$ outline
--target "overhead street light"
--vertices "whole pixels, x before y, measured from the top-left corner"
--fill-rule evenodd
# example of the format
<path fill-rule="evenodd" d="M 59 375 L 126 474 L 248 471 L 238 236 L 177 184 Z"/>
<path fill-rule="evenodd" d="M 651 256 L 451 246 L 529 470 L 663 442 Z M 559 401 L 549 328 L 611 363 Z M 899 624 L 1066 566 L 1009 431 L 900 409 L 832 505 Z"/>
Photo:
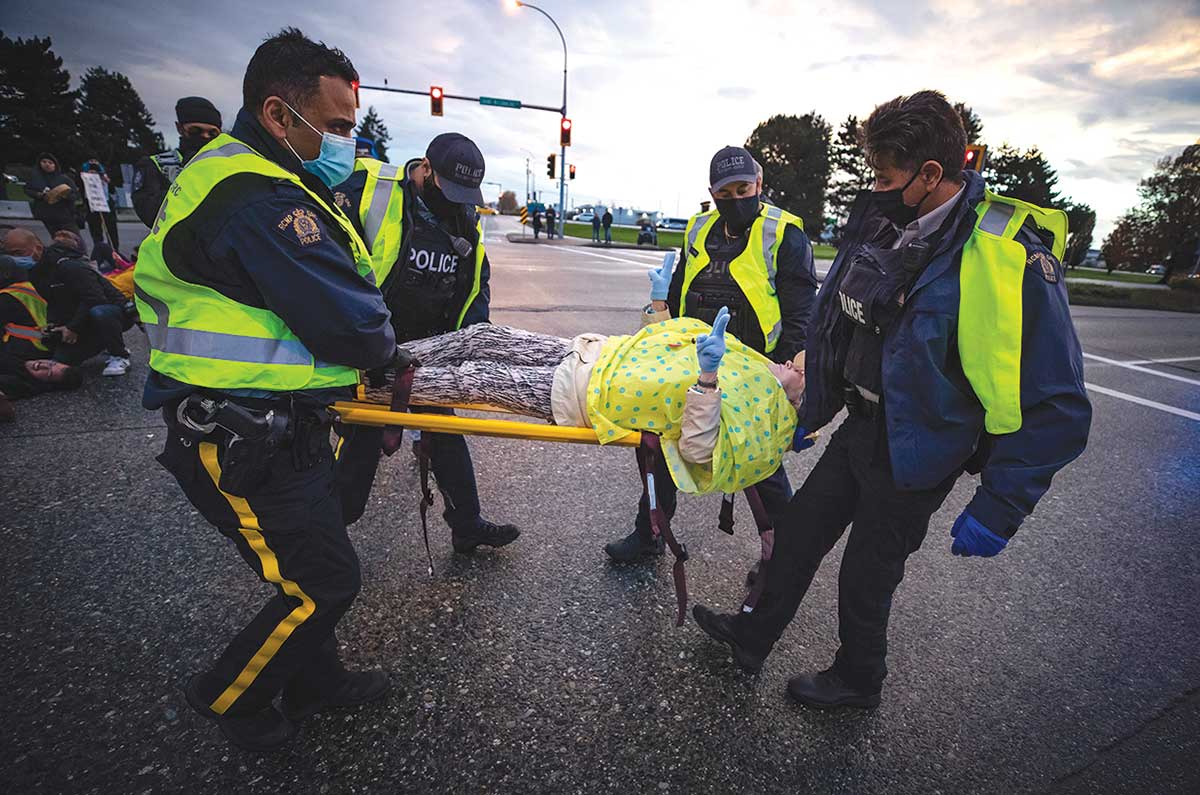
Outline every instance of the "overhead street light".
<path fill-rule="evenodd" d="M 536 11 L 546 17 L 554 26 L 561 40 L 564 54 L 562 108 L 561 112 L 562 122 L 560 128 L 560 144 L 561 152 L 559 182 L 560 191 L 559 202 L 559 212 L 560 218 L 565 211 L 565 196 L 567 176 L 566 171 L 567 166 L 565 149 L 570 140 L 571 121 L 567 118 L 567 77 L 568 55 L 566 42 L 561 29 L 551 15 L 544 10 L 534 5 L 518 0 L 505 0 L 505 6 L 511 11 L 527 8 Z"/>

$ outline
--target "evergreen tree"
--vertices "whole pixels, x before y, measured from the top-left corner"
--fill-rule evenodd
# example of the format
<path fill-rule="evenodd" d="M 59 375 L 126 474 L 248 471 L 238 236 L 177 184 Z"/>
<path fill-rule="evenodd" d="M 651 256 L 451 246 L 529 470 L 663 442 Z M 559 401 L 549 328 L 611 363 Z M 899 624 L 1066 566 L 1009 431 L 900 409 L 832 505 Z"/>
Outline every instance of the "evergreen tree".
<path fill-rule="evenodd" d="M 836 230 L 840 231 L 847 221 L 853 201 L 860 191 L 870 189 L 874 181 L 873 173 L 866 160 L 861 144 L 861 124 L 854 115 L 850 115 L 843 122 L 830 147 L 830 163 L 832 174 L 828 196 L 828 212 L 833 219 Z"/>
<path fill-rule="evenodd" d="M 79 114 L 80 133 L 87 148 L 84 157 L 95 157 L 101 161 L 115 184 L 120 184 L 119 163 L 132 163 L 140 156 L 166 149 L 161 134 L 154 130 L 154 120 L 128 78 L 119 72 L 111 72 L 101 67 L 93 67 L 87 71 L 81 82 Z"/>
<path fill-rule="evenodd" d="M 801 217 L 809 236 L 817 237 L 824 227 L 825 192 L 830 178 L 829 154 L 831 127 L 822 117 L 814 112 L 800 116 L 776 115 L 758 125 L 748 139 L 745 146 L 764 169 L 764 183 L 774 204 Z"/>
<path fill-rule="evenodd" d="M 1067 214 L 1069 233 L 1063 265 L 1070 268 L 1078 267 L 1083 261 L 1092 243 L 1096 218 L 1096 212 L 1087 204 L 1069 201 L 1064 208 Z"/>
<path fill-rule="evenodd" d="M 390 162 L 387 155 L 387 144 L 390 140 L 390 135 L 385 124 L 373 106 L 369 106 L 367 113 L 364 115 L 356 132 L 357 135 L 372 140 L 375 144 L 376 156 L 384 162 Z"/>
<path fill-rule="evenodd" d="M 1041 207 L 1054 207 L 1060 205 L 1060 196 L 1057 187 L 1057 173 L 1037 147 L 1022 151 L 1007 143 L 988 155 L 985 171 L 985 176 L 990 189 L 1000 194 L 1030 202 Z"/>
<path fill-rule="evenodd" d="M 953 105 L 954 109 L 959 115 L 961 119 L 967 135 L 967 144 L 981 143 L 983 129 L 983 125 L 979 116 L 973 109 L 962 102 L 958 102 Z"/>
<path fill-rule="evenodd" d="M 62 59 L 52 52 L 50 38 L 11 39 L 0 32 L 0 154 L 7 161 L 28 165 L 41 151 L 50 151 L 63 160 L 64 165 L 75 160 L 79 152 L 77 136 L 77 92 L 70 90 L 70 74 L 62 66 Z"/>

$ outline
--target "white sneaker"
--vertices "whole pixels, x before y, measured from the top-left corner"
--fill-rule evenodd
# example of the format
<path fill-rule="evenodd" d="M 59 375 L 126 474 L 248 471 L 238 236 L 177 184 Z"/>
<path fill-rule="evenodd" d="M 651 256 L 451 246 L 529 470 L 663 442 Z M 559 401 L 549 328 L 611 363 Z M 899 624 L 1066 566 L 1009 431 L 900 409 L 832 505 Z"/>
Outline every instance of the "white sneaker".
<path fill-rule="evenodd" d="M 129 359 L 124 357 L 110 355 L 107 360 L 106 365 L 102 373 L 103 376 L 121 376 L 126 374 L 129 370 L 131 365 Z"/>

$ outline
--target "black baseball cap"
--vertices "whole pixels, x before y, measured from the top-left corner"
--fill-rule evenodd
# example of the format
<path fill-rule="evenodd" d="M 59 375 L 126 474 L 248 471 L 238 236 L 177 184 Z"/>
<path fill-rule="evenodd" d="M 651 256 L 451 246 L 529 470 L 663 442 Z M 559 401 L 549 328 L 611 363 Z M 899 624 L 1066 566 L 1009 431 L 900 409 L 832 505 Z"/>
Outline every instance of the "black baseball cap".
<path fill-rule="evenodd" d="M 473 141 L 460 133 L 445 133 L 437 136 L 429 144 L 426 154 L 432 168 L 439 178 L 442 192 L 448 200 L 459 204 L 481 206 L 485 203 L 480 187 L 485 171 L 484 157 Z"/>
<path fill-rule="evenodd" d="M 725 146 L 714 155 L 710 163 L 710 190 L 716 191 L 733 182 L 744 181 L 755 182 L 757 178 L 756 162 L 750 153 L 745 148 L 732 146 Z"/>

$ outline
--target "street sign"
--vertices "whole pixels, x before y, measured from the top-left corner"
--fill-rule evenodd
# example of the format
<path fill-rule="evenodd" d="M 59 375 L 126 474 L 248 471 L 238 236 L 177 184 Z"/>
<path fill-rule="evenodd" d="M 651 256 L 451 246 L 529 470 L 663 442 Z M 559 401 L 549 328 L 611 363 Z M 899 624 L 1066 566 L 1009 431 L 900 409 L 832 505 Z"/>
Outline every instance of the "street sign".
<path fill-rule="evenodd" d="M 523 106 L 520 100 L 480 96 L 479 100 L 479 104 L 487 106 L 493 106 L 519 109 Z"/>

